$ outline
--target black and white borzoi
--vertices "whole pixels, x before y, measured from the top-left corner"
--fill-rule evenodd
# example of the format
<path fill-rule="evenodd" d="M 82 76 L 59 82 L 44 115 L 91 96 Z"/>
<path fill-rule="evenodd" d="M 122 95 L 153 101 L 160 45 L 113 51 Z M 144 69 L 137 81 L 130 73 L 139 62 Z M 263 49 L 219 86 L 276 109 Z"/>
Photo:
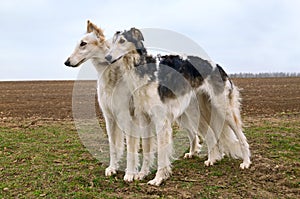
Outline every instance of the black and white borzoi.
<path fill-rule="evenodd" d="M 131 115 L 133 119 L 143 116 L 149 120 L 150 130 L 154 129 L 156 131 L 158 156 L 157 161 L 158 169 L 155 178 L 148 183 L 157 186 L 171 175 L 172 142 L 172 130 L 171 126 L 174 121 L 179 121 L 180 125 L 189 131 L 191 143 L 190 153 L 185 155 L 188 157 L 192 155 L 198 148 L 197 132 L 199 131 L 201 136 L 205 141 L 208 147 L 208 160 L 204 162 L 207 166 L 212 165 L 226 154 L 236 158 L 242 158 L 244 162 L 239 165 L 242 169 L 250 167 L 250 152 L 248 143 L 242 131 L 242 124 L 240 114 L 240 99 L 238 90 L 221 67 L 198 57 L 190 56 L 183 58 L 177 55 L 162 56 L 158 64 L 152 57 L 147 54 L 147 51 L 143 44 L 144 39 L 142 34 L 138 29 L 132 28 L 130 31 L 118 32 L 113 37 L 112 45 L 106 58 L 111 64 L 120 61 L 120 67 L 125 70 L 124 79 L 132 94 L 130 102 Z M 201 115 L 199 123 L 191 121 L 194 114 L 194 103 L 191 103 L 195 97 L 198 99 L 199 110 Z M 133 136 L 127 136 L 127 143 L 134 145 L 132 153 L 137 153 L 138 145 L 138 140 Z M 146 140 L 142 143 L 149 147 L 153 144 L 153 140 Z M 133 156 L 133 162 L 136 162 Z M 140 135 L 144 134 L 140 131 Z"/>

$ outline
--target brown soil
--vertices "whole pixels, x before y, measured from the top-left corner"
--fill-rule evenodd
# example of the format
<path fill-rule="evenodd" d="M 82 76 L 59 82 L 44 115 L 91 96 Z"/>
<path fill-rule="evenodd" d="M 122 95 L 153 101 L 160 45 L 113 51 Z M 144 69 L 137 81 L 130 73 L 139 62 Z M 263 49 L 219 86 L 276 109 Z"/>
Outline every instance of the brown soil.
<path fill-rule="evenodd" d="M 32 117 L 53 118 L 57 118 L 61 119 L 72 118 L 72 101 L 73 81 L 29 81 L 25 82 L 0 82 L 0 117 L 9 117 L 28 118 Z M 280 113 L 300 113 L 300 78 L 264 78 L 262 79 L 233 79 L 234 83 L 240 88 L 243 100 L 242 114 L 246 116 L 271 116 Z M 95 85 L 97 82 L 90 82 L 91 85 Z"/>
<path fill-rule="evenodd" d="M 233 79 L 234 83 L 240 88 L 242 89 L 241 92 L 243 100 L 243 115 L 252 116 L 258 115 L 261 116 L 272 116 L 279 113 L 300 113 L 300 78 L 252 78 L 250 79 Z"/>

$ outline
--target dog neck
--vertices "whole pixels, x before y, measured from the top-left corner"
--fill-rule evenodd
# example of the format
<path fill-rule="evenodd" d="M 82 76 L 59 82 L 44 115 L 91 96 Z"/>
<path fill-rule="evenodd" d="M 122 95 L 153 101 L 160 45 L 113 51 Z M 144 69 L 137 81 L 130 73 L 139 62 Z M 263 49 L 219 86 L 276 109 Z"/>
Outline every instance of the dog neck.
<path fill-rule="evenodd" d="M 92 58 L 91 60 L 94 66 L 98 72 L 98 73 L 102 73 L 109 64 L 109 62 L 108 64 L 105 60 L 104 62 L 103 59 L 99 58 Z"/>

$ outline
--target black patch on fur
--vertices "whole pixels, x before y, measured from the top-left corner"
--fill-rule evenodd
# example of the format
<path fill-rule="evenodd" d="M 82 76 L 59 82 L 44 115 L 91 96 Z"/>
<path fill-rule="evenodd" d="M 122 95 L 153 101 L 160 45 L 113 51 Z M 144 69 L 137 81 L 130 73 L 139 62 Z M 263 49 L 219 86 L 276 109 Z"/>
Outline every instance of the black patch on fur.
<path fill-rule="evenodd" d="M 135 111 L 134 101 L 133 96 L 131 96 L 129 102 L 129 108 L 130 116 L 133 117 L 134 117 Z"/>
<path fill-rule="evenodd" d="M 203 59 L 199 57 L 193 56 L 188 56 L 188 60 L 193 66 L 200 74 L 202 78 L 202 81 L 209 75 L 211 74 L 213 66 L 212 68 L 212 65 L 208 61 Z"/>
<path fill-rule="evenodd" d="M 228 79 L 231 82 L 228 76 L 221 66 L 217 65 L 217 66 L 214 70 L 210 62 L 199 57 L 193 56 L 188 56 L 186 60 L 184 60 L 178 55 L 168 55 L 159 57 L 160 61 L 159 65 L 158 78 L 159 85 L 158 87 L 158 91 L 160 98 L 163 102 L 168 98 L 176 98 L 176 96 L 184 95 L 192 89 L 198 87 L 202 85 L 204 79 L 210 76 L 209 80 L 211 84 L 214 88 L 214 92 L 217 94 L 224 91 L 225 83 Z M 143 79 L 146 75 L 150 77 L 150 81 L 155 81 L 156 79 L 155 72 L 157 71 L 155 58 L 147 55 L 147 51 L 143 43 L 143 37 L 140 32 L 138 39 L 134 34 L 137 29 L 133 28 L 128 31 L 124 31 L 122 34 L 128 42 L 132 42 L 135 46 L 137 52 L 140 56 L 140 60 L 135 64 L 136 73 Z"/>
<path fill-rule="evenodd" d="M 144 78 L 146 74 L 150 79 L 150 81 L 155 81 L 156 79 L 155 73 L 157 70 L 156 63 L 156 59 L 152 56 L 145 56 L 143 57 L 145 64 L 140 64 L 135 66 L 135 70 L 139 77 Z"/>
<path fill-rule="evenodd" d="M 218 65 L 216 65 L 218 69 L 222 79 L 224 82 L 228 80 L 226 79 L 229 79 L 229 76 L 227 74 L 220 65 L 216 64 Z"/>
<path fill-rule="evenodd" d="M 146 48 L 145 48 L 143 43 L 142 40 L 138 40 L 133 36 L 133 32 L 131 31 L 134 29 L 132 29 L 128 31 L 124 31 L 122 34 L 125 38 L 128 41 L 134 43 L 135 47 L 136 47 L 136 51 L 141 55 L 146 55 L 147 53 Z"/>
<path fill-rule="evenodd" d="M 147 51 L 143 43 L 143 37 L 140 33 L 141 38 L 139 39 L 134 36 L 134 31 L 140 31 L 134 28 L 132 28 L 128 31 L 124 31 L 122 34 L 128 42 L 132 42 L 135 46 L 136 50 L 140 56 L 140 59 L 135 65 L 134 64 L 136 73 L 142 78 L 144 78 L 146 74 L 150 79 L 150 81 L 155 81 L 156 77 L 155 78 L 155 73 L 157 70 L 156 63 L 156 59 L 152 56 L 147 55 Z"/>
<path fill-rule="evenodd" d="M 189 56 L 185 61 L 178 55 L 167 55 L 161 57 L 159 70 L 158 77 L 159 83 L 158 92 L 162 101 L 165 101 L 166 98 L 174 98 L 179 95 L 183 95 L 191 90 L 189 88 L 196 88 L 200 86 L 205 78 L 212 73 L 212 68 L 211 64 L 207 61 L 195 56 Z"/>
<path fill-rule="evenodd" d="M 220 65 L 217 64 L 216 66 L 217 66 L 213 71 L 211 75 L 211 84 L 213 85 L 214 89 L 214 91 L 216 94 L 221 93 L 224 91 L 225 83 L 228 79 L 230 82 L 232 86 L 232 82 L 230 80 L 228 75 L 227 74 Z"/>

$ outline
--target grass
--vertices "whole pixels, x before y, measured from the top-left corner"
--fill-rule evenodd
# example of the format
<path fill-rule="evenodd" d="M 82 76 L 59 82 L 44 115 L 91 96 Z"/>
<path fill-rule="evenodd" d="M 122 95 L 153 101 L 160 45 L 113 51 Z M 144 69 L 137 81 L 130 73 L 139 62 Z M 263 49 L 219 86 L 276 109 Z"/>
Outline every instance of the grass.
<path fill-rule="evenodd" d="M 253 138 L 258 141 L 258 143 L 262 145 L 266 145 L 266 148 L 268 157 L 276 157 L 280 159 L 285 159 L 283 158 L 289 159 L 292 161 L 296 161 L 300 159 L 300 153 L 298 153 L 300 150 L 300 134 L 296 132 L 300 132 L 299 123 L 295 122 L 296 123 L 283 123 L 279 126 L 276 126 L 271 123 L 267 122 L 262 126 L 256 127 L 248 129 L 249 139 Z"/>
<path fill-rule="evenodd" d="M 130 183 L 125 183 L 122 179 L 125 172 L 120 172 L 114 177 L 104 177 L 105 166 L 92 157 L 81 143 L 76 131 L 70 122 L 42 122 L 26 128 L 18 126 L 9 127 L 5 125 L 0 128 L 0 198 L 144 198 L 195 198 L 237 198 L 296 198 L 300 187 L 299 173 L 300 161 L 300 145 L 299 122 L 277 121 L 275 122 L 265 122 L 259 125 L 246 128 L 245 132 L 251 146 L 253 165 L 247 170 L 240 170 L 239 165 L 242 161 L 225 158 L 212 167 L 205 167 L 203 163 L 205 158 L 195 158 L 188 160 L 179 160 L 173 163 L 173 176 L 159 188 L 146 185 L 146 181 L 154 177 L 153 172 L 145 181 Z"/>
<path fill-rule="evenodd" d="M 27 129 L 11 129 L 1 128 L 0 146 L 1 156 L 0 160 L 1 170 L 1 176 L 0 189 L 6 192 L 0 192 L 0 198 L 9 196 L 12 197 L 29 197 L 46 196 L 50 198 L 59 196 L 72 197 L 87 195 L 91 195 L 91 190 L 94 185 L 93 181 L 100 181 L 104 182 L 108 179 L 99 179 L 101 173 L 103 169 L 99 163 L 90 156 L 82 145 L 75 132 L 66 128 L 65 126 L 46 126 Z M 111 192 L 109 185 L 103 189 Z M 90 176 L 96 176 L 97 171 L 99 174 L 97 179 Z"/>

